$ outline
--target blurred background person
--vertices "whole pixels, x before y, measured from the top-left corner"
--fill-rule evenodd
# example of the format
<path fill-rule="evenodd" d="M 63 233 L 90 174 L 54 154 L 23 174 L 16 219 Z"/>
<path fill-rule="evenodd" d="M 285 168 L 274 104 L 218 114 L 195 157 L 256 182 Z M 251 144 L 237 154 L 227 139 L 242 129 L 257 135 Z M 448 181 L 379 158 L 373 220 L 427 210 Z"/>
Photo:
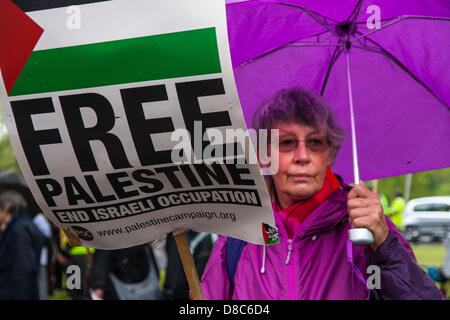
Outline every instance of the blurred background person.
<path fill-rule="evenodd" d="M 63 289 L 63 278 L 64 266 L 67 262 L 67 259 L 63 257 L 62 251 L 65 244 L 62 239 L 63 235 L 61 234 L 62 232 L 56 225 L 52 224 L 52 241 L 54 248 L 53 256 L 52 257 L 50 267 L 51 279 L 49 289 L 51 295 L 55 289 L 59 290 Z M 64 264 L 61 263 L 64 262 Z"/>
<path fill-rule="evenodd" d="M 50 223 L 43 213 L 38 213 L 32 220 L 39 230 L 43 238 L 43 246 L 41 251 L 40 260 L 40 269 L 38 277 L 39 300 L 48 300 L 49 280 L 49 269 L 48 271 L 49 260 L 52 254 L 53 250 L 51 241 L 52 239 L 52 229 Z"/>
<path fill-rule="evenodd" d="M 368 185 L 368 188 L 369 190 L 377 193 L 380 199 L 380 202 L 382 206 L 384 211 L 385 211 L 388 209 L 389 205 L 388 199 L 387 199 L 386 195 L 378 190 L 378 182 L 375 183 L 375 181 L 370 181 Z"/>
<path fill-rule="evenodd" d="M 150 244 L 144 244 L 127 248 L 114 250 L 103 250 L 97 249 L 95 252 L 89 282 L 91 299 L 96 300 L 158 300 L 163 298 L 159 282 L 159 271 Z"/>
<path fill-rule="evenodd" d="M 90 272 L 92 260 L 95 249 L 81 246 L 71 246 L 68 239 L 62 230 L 60 230 L 60 234 L 61 240 L 60 249 L 58 255 L 58 263 L 62 266 L 64 270 L 67 270 L 67 267 L 74 265 L 80 268 L 81 277 L 80 288 L 67 288 L 70 297 L 74 300 L 88 300 L 89 296 L 87 283 Z"/>
<path fill-rule="evenodd" d="M 440 285 L 441 290 L 448 300 L 450 292 L 450 231 L 444 241 L 445 249 L 445 253 L 444 260 L 441 267 L 433 265 L 424 266 L 430 276 L 434 281 Z"/>
<path fill-rule="evenodd" d="M 397 228 L 401 231 L 403 230 L 403 212 L 405 205 L 405 200 L 401 192 L 397 190 L 397 191 L 394 192 L 392 201 L 391 201 L 390 205 L 385 212 L 386 215 L 390 217 L 390 218 Z"/>
<path fill-rule="evenodd" d="M 2 237 L 0 243 L 0 299 L 16 300 L 36 300 L 39 298 L 38 285 L 38 280 L 40 261 L 40 255 L 43 244 L 43 237 L 38 229 L 31 220 L 27 211 L 27 204 L 24 197 L 18 192 L 10 190 L 0 190 L 0 227 L 2 230 Z"/>

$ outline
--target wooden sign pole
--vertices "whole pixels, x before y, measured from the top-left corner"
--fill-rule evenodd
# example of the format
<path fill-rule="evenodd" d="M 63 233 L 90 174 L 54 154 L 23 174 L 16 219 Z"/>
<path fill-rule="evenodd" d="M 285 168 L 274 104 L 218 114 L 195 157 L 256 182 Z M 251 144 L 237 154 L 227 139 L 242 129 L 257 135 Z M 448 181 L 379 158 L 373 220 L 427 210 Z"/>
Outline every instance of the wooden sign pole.
<path fill-rule="evenodd" d="M 193 300 L 204 300 L 203 294 L 201 289 L 201 285 L 199 280 L 193 257 L 188 242 L 186 233 L 184 232 L 174 235 L 176 242 L 179 254 L 183 265 L 184 270 L 189 286 Z"/>

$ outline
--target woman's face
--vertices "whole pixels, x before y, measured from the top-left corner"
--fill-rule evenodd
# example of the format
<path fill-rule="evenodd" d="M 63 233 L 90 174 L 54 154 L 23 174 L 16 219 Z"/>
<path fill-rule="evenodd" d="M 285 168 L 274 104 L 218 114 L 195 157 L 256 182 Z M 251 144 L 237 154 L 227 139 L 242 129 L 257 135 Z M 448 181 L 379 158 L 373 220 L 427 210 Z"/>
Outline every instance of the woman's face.
<path fill-rule="evenodd" d="M 303 125 L 293 122 L 285 122 L 277 121 L 273 129 L 279 129 L 279 146 L 271 146 L 271 152 L 278 152 L 279 160 L 279 169 L 277 173 L 272 176 L 274 183 L 280 206 L 284 209 L 297 202 L 310 198 L 322 189 L 328 165 L 329 167 L 333 161 L 330 149 L 328 145 L 325 132 L 312 127 Z"/>
<path fill-rule="evenodd" d="M 9 214 L 6 208 L 5 209 L 1 209 L 0 207 L 0 226 L 4 224 L 8 220 Z"/>

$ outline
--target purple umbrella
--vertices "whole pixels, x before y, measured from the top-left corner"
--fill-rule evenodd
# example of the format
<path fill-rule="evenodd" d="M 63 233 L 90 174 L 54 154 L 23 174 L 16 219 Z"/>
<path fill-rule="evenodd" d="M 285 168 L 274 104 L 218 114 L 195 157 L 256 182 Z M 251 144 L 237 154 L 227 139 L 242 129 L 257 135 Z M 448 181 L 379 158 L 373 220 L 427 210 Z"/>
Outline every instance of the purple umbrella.
<path fill-rule="evenodd" d="M 322 94 L 332 105 L 340 122 L 345 126 L 352 139 L 346 139 L 335 163 L 335 169 L 347 182 L 375 179 L 450 166 L 450 75 L 450 4 L 448 0 L 436 0 L 416 1 L 412 0 L 380 1 L 349 0 L 336 2 L 331 0 L 254 1 L 227 1 L 227 15 L 230 46 L 235 77 L 245 119 L 249 125 L 254 111 L 266 97 L 283 88 L 306 86 Z"/>

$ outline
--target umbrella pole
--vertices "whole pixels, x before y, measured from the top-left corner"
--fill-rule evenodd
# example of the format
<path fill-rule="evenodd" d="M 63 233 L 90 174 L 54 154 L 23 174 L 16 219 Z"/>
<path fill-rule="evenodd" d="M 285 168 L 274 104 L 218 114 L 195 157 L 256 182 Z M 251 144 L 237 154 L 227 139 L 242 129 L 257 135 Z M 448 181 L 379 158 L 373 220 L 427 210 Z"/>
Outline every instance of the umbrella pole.
<path fill-rule="evenodd" d="M 350 71 L 349 50 L 346 50 L 347 73 L 348 90 L 350 110 L 351 131 L 352 145 L 353 164 L 354 182 L 355 185 L 360 183 L 359 170 L 357 153 L 356 134 L 354 114 L 353 101 L 352 88 Z"/>
<path fill-rule="evenodd" d="M 352 90 L 350 68 L 349 49 L 348 47 L 345 51 L 347 66 L 347 75 L 348 89 L 350 110 L 351 124 L 352 150 L 353 159 L 353 163 L 354 181 L 355 185 L 360 183 L 359 170 L 357 154 L 356 137 L 355 123 L 353 103 Z M 373 244 L 374 240 L 373 233 L 369 230 L 365 228 L 355 228 L 349 230 L 349 238 L 354 245 L 363 245 L 365 246 Z"/>

